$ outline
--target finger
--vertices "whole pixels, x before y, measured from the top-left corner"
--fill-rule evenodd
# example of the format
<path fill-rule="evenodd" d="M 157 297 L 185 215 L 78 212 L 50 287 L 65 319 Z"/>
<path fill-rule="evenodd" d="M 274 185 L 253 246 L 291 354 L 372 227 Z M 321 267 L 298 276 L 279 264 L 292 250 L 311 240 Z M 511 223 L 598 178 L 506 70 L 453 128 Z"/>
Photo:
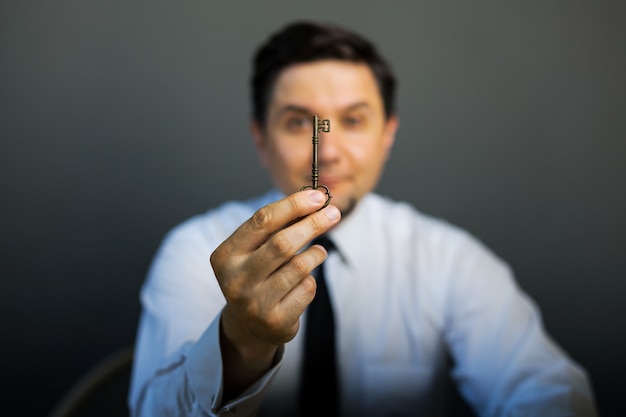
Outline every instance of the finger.
<path fill-rule="evenodd" d="M 241 225 L 222 245 L 221 249 L 231 254 L 249 253 L 257 249 L 271 236 L 277 231 L 299 218 L 314 212 L 322 207 L 325 201 L 325 196 L 321 191 L 313 190 L 305 190 L 293 194 L 279 201 L 270 204 L 256 211 L 253 216 Z"/>
<path fill-rule="evenodd" d="M 307 216 L 274 234 L 271 238 L 255 251 L 255 253 L 246 260 L 246 269 L 251 270 L 258 271 L 261 277 L 267 277 L 292 258 L 292 257 L 315 237 L 324 233 L 334 226 L 340 219 L 340 213 L 337 207 L 330 205 L 322 209 Z"/>
<path fill-rule="evenodd" d="M 298 286 L 306 277 L 310 276 L 311 272 L 323 262 L 327 256 L 327 251 L 320 245 L 314 245 L 309 248 L 301 252 L 294 256 L 281 266 L 265 280 L 262 284 L 263 291 L 266 295 L 266 300 L 270 305 L 289 304 L 296 302 L 304 308 L 315 294 L 315 288 L 305 283 L 303 287 Z"/>
<path fill-rule="evenodd" d="M 229 302 L 230 309 L 224 309 L 223 316 L 240 317 L 235 329 L 251 326 L 248 330 L 244 331 L 245 337 L 252 335 L 260 340 L 275 340 L 275 343 L 283 343 L 293 338 L 299 328 L 299 318 L 308 304 L 314 299 L 316 284 L 310 272 L 327 258 L 327 251 L 320 245 L 314 245 L 306 250 L 296 255 L 271 277 L 263 281 L 256 287 L 255 294 L 254 306 L 251 310 L 249 305 L 242 309 Z M 293 284 L 290 277 L 297 276 L 299 281 Z M 233 330 L 231 325 L 231 336 Z"/>

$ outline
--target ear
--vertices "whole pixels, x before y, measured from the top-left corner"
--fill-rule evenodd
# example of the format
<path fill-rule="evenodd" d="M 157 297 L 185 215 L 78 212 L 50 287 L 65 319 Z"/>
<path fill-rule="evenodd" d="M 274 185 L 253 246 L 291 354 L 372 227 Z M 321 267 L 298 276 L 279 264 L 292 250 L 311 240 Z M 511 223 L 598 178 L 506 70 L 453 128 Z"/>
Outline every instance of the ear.
<path fill-rule="evenodd" d="M 395 137 L 397 130 L 399 126 L 399 119 L 397 115 L 394 114 L 389 116 L 389 117 L 385 123 L 383 134 L 383 150 L 385 153 L 385 159 L 388 158 L 392 147 L 395 141 Z"/>
<path fill-rule="evenodd" d="M 269 166 L 269 162 L 266 137 L 264 129 L 259 123 L 256 119 L 252 119 L 250 123 L 250 131 L 261 166 L 267 169 Z"/>

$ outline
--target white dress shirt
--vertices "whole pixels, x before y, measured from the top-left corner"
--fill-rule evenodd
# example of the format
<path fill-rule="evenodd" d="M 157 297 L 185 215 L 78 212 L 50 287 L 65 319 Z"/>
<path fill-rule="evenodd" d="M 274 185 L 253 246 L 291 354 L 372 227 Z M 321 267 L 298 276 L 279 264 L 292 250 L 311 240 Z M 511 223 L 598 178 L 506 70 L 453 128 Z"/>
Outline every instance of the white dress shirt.
<path fill-rule="evenodd" d="M 543 328 L 537 307 L 518 287 L 508 266 L 470 234 L 440 219 L 425 215 L 408 204 L 395 202 L 375 194 L 369 194 L 329 234 L 337 249 L 329 254 L 324 267 L 336 323 L 342 408 L 344 416 L 442 416 L 445 409 L 444 387 L 448 354 L 454 362 L 452 377 L 468 404 L 481 416 L 596 416 L 595 407 L 587 374 L 550 339 Z M 303 329 L 286 346 L 276 365 L 239 397 L 223 405 L 221 398 L 222 368 L 219 338 L 219 318 L 225 301 L 209 262 L 210 253 L 259 208 L 284 196 L 274 191 L 248 202 L 231 202 L 185 221 L 167 235 L 155 257 L 141 292 L 142 308 L 129 401 L 133 416 L 193 416 L 250 415 L 260 407 L 261 416 L 295 416 Z"/>

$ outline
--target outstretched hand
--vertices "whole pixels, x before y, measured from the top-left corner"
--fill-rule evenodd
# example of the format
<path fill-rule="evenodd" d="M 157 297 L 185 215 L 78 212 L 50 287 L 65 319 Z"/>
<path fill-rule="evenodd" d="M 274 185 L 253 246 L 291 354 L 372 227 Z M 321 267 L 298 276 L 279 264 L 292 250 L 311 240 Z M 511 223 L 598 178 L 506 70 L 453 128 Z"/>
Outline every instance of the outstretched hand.
<path fill-rule="evenodd" d="M 224 370 L 225 394 L 236 394 L 258 378 L 271 367 L 277 349 L 296 335 L 300 325 L 300 317 L 315 295 L 316 283 L 310 272 L 325 260 L 327 254 L 323 247 L 316 245 L 302 250 L 312 239 L 324 233 L 338 223 L 341 216 L 339 210 L 333 205 L 323 207 L 326 200 L 324 193 L 314 190 L 306 190 L 295 193 L 260 209 L 211 254 L 211 263 L 226 301 L 221 317 L 221 342 Z"/>

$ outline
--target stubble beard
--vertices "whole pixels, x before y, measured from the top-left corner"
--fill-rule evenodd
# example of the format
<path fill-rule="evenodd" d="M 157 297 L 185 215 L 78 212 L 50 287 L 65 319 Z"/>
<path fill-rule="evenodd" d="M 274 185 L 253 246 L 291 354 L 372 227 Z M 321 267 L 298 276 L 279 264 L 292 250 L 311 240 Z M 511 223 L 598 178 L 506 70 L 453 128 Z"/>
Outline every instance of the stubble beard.
<path fill-rule="evenodd" d="M 348 202 L 345 208 L 341 209 L 341 213 L 342 217 L 343 218 L 347 217 L 355 208 L 358 202 L 358 199 L 353 195 L 349 197 Z"/>

